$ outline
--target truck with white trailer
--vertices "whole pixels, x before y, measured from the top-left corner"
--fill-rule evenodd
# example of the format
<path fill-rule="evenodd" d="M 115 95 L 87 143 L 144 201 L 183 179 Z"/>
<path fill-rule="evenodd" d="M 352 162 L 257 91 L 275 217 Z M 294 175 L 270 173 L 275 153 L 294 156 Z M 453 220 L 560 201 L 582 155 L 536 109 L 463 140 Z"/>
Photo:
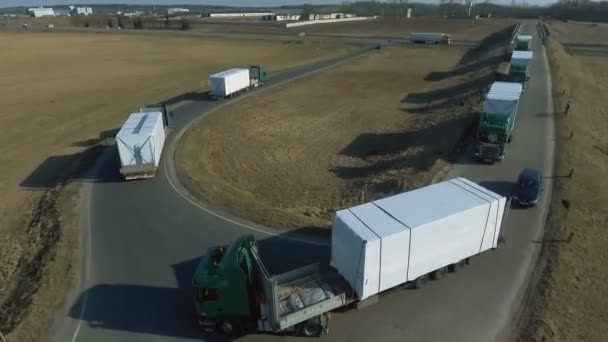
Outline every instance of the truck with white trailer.
<path fill-rule="evenodd" d="M 515 50 L 526 51 L 532 51 L 533 47 L 532 48 L 533 37 L 530 35 L 518 35 L 516 38 L 515 46 Z"/>
<path fill-rule="evenodd" d="M 209 87 L 209 95 L 217 97 L 234 97 L 246 91 L 262 86 L 267 77 L 266 71 L 260 66 L 253 65 L 248 68 L 234 68 L 210 75 L 208 83 Z"/>
<path fill-rule="evenodd" d="M 525 88 L 530 76 L 531 68 L 533 57 L 533 51 L 513 51 L 510 62 L 509 77 L 509 81 L 512 82 L 522 83 L 522 86 Z"/>
<path fill-rule="evenodd" d="M 442 33 L 411 33 L 409 38 L 412 43 L 427 44 L 442 44 L 447 45 L 451 44 L 451 40 L 450 35 Z"/>
<path fill-rule="evenodd" d="M 350 306 L 363 307 L 377 300 L 380 293 L 391 289 L 404 287 L 421 288 L 428 279 L 440 279 L 449 271 L 455 272 L 464 267 L 472 256 L 497 248 L 503 239 L 503 229 L 509 205 L 508 199 L 464 178 L 457 178 L 336 212 L 333 222 L 331 242 L 331 261 L 329 265 L 314 264 L 273 276 L 268 272 L 260 255 L 255 238 L 251 235 L 242 236 L 230 245 L 210 248 L 200 262 L 193 276 L 195 318 L 200 327 L 208 331 L 219 330 L 227 334 L 240 334 L 250 331 L 273 332 L 291 331 L 306 336 L 317 336 L 328 331 L 329 311 Z"/>
<path fill-rule="evenodd" d="M 149 178 L 154 177 L 160 161 L 165 141 L 166 127 L 163 120 L 163 113 L 159 111 L 154 112 L 146 112 L 132 113 L 116 135 L 116 143 L 121 166 L 120 172 L 126 180 Z"/>
<path fill-rule="evenodd" d="M 505 157 L 507 144 L 512 141 L 512 138 L 520 99 L 523 88 L 522 83 L 506 82 L 494 82 L 491 87 L 485 99 L 482 112 L 479 117 L 479 121 L 476 139 L 475 156 L 478 160 L 489 162 L 502 161 Z"/>

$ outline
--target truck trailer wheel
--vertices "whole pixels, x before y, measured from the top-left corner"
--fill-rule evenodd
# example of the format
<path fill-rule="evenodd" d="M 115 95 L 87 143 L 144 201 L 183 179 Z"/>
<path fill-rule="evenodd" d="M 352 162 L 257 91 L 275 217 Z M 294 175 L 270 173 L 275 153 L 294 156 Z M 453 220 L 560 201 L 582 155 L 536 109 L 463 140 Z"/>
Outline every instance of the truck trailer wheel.
<path fill-rule="evenodd" d="M 449 271 L 452 272 L 456 272 L 462 269 L 466 265 L 466 261 L 463 259 L 449 266 Z"/>
<path fill-rule="evenodd" d="M 308 320 L 301 325 L 300 329 L 300 333 L 302 336 L 309 337 L 318 337 L 322 334 L 323 330 L 323 327 L 321 323 L 320 317 L 315 317 Z"/>
<path fill-rule="evenodd" d="M 434 280 L 439 280 L 444 277 L 447 272 L 447 267 L 443 267 L 441 268 L 436 270 L 431 273 L 431 279 Z"/>
<path fill-rule="evenodd" d="M 423 275 L 419 277 L 412 281 L 411 286 L 411 288 L 416 289 L 422 288 L 426 283 L 428 280 L 428 275 Z"/>

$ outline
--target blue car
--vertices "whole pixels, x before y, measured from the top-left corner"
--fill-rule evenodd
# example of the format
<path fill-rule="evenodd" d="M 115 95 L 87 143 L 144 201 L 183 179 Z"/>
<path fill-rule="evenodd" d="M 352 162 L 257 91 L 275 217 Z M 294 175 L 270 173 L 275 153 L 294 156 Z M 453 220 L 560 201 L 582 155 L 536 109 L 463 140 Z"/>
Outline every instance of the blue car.
<path fill-rule="evenodd" d="M 524 168 L 519 175 L 514 189 L 512 195 L 512 201 L 517 204 L 523 207 L 534 207 L 539 203 L 541 194 L 543 190 L 542 183 L 542 174 L 539 170 L 531 168 Z"/>

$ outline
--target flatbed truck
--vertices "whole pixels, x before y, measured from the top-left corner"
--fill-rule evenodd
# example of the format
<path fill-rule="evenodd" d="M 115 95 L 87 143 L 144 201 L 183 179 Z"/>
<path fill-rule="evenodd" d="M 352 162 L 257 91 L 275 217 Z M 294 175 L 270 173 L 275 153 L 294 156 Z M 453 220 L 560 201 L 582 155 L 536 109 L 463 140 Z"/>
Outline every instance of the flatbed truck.
<path fill-rule="evenodd" d="M 255 238 L 251 234 L 242 236 L 229 245 L 211 247 L 200 261 L 193 276 L 194 314 L 197 324 L 206 332 L 218 331 L 235 337 L 251 331 L 278 333 L 289 332 L 312 338 L 328 332 L 331 312 L 339 308 L 364 307 L 379 300 L 377 294 L 391 288 L 421 288 L 428 279 L 440 279 L 449 271 L 457 271 L 466 265 L 470 257 L 495 248 L 503 241 L 502 227 L 510 204 L 506 198 L 463 178 L 455 179 L 337 212 L 332 230 L 332 260 L 329 266 L 317 263 L 276 275 L 271 275 L 262 261 Z M 438 210 L 420 214 L 420 207 L 412 206 L 408 210 L 401 206 L 417 203 L 421 206 L 435 205 Z M 395 204 L 400 210 L 391 209 Z M 440 197 L 441 207 L 436 205 Z"/>

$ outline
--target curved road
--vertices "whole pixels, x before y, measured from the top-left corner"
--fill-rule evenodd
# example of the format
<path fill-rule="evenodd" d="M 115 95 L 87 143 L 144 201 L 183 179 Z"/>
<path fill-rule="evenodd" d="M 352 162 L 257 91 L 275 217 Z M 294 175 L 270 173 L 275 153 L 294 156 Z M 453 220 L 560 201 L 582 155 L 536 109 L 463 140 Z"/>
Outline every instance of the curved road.
<path fill-rule="evenodd" d="M 150 341 L 223 340 L 219 337 L 203 336 L 194 326 L 191 315 L 190 279 L 197 262 L 208 246 L 227 243 L 245 232 L 253 232 L 261 241 L 262 256 L 272 272 L 279 272 L 316 261 L 327 261 L 329 257 L 328 241 L 322 237 L 311 238 L 298 233 L 278 236 L 268 229 L 208 211 L 177 191 L 167 174 L 170 153 L 165 153 L 164 164 L 154 180 L 123 182 L 117 174 L 118 164 L 113 149 L 107 149 L 97 164 L 96 176 L 87 184 L 83 241 L 84 256 L 82 281 L 70 307 L 58 317 L 49 337 L 53 341 Z M 511 211 L 506 233 L 507 243 L 502 249 L 474 258 L 470 267 L 418 291 L 397 290 L 384 295 L 379 303 L 364 309 L 334 315 L 330 335 L 321 339 L 329 341 L 489 341 L 505 337 L 526 286 L 531 267 L 539 249 L 536 240 L 541 236 L 548 197 L 547 193 L 538 209 Z M 531 81 L 521 101 L 515 137 L 505 161 L 494 165 L 478 165 L 465 156 L 450 172 L 449 177 L 463 175 L 501 192 L 513 181 L 522 166 L 536 166 L 552 172 L 553 128 L 550 79 L 544 48 L 537 43 Z M 210 102 L 200 98 L 181 104 L 176 114 L 176 133 L 196 118 L 227 101 Z M 283 72 L 270 82 L 275 84 L 330 66 L 338 61 L 327 61 Z M 296 340 L 292 337 L 253 334 L 243 337 L 242 341 Z M 523 32 L 536 33 L 534 22 L 524 24 Z M 168 152 L 176 141 L 173 133 L 167 144 Z"/>

